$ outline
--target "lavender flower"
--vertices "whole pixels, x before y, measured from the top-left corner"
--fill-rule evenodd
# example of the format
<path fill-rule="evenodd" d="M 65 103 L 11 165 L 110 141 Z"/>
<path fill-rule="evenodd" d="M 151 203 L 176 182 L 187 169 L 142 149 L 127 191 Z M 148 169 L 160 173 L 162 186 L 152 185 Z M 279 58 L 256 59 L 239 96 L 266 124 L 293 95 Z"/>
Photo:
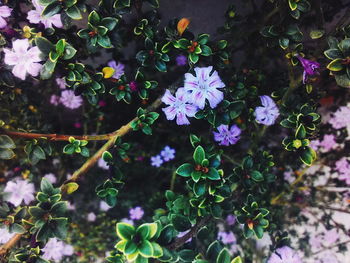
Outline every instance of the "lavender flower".
<path fill-rule="evenodd" d="M 6 186 L 4 190 L 5 193 L 11 194 L 4 199 L 11 203 L 15 206 L 19 206 L 23 201 L 27 206 L 32 201 L 35 199 L 34 194 L 35 193 L 34 184 L 30 183 L 26 180 L 16 179 L 18 180 L 7 182 Z"/>
<path fill-rule="evenodd" d="M 312 61 L 304 58 L 299 55 L 297 57 L 301 63 L 304 69 L 303 76 L 303 83 L 305 84 L 307 80 L 308 76 L 313 76 L 319 73 L 315 70 L 318 69 L 320 66 L 321 65 L 317 62 Z"/>
<path fill-rule="evenodd" d="M 102 168 L 100 169 L 108 170 L 109 168 L 109 166 L 106 161 L 104 161 L 101 157 L 98 162 L 98 167 Z"/>
<path fill-rule="evenodd" d="M 3 244 L 9 241 L 15 234 L 16 233 L 11 233 L 13 234 L 9 233 L 9 231 L 5 228 L 0 228 L 0 244 Z"/>
<path fill-rule="evenodd" d="M 215 71 L 210 75 L 213 68 L 214 67 L 210 66 L 201 68 L 197 67 L 195 69 L 196 76 L 186 72 L 185 76 L 184 87 L 185 91 L 191 94 L 190 101 L 201 109 L 205 108 L 205 101 L 208 100 L 210 107 L 214 108 L 222 101 L 224 96 L 222 91 L 218 90 L 220 88 L 224 88 L 225 84 L 221 80 L 219 76 L 217 71 Z"/>
<path fill-rule="evenodd" d="M 43 253 L 43 258 L 48 260 L 52 260 L 55 262 L 60 262 L 64 256 L 68 256 L 73 255 L 74 251 L 73 247 L 55 238 L 51 238 L 46 244 L 44 248 L 42 249 Z"/>
<path fill-rule="evenodd" d="M 234 225 L 236 221 L 236 217 L 235 216 L 230 214 L 230 215 L 227 216 L 225 220 L 228 225 L 230 226 Z"/>
<path fill-rule="evenodd" d="M 0 6 L 0 28 L 5 28 L 7 25 L 7 23 L 5 19 L 3 18 L 9 17 L 11 14 L 12 9 L 7 6 L 3 5 L 5 6 Z"/>
<path fill-rule="evenodd" d="M 187 57 L 183 55 L 178 55 L 176 58 L 176 62 L 177 66 L 183 66 L 187 65 Z"/>
<path fill-rule="evenodd" d="M 217 127 L 218 132 L 213 132 L 215 141 L 220 142 L 219 144 L 222 145 L 227 146 L 232 145 L 237 143 L 240 138 L 241 130 L 237 125 L 232 125 L 230 129 L 229 129 L 228 125 L 223 125 L 223 124 Z"/>
<path fill-rule="evenodd" d="M 15 76 L 23 80 L 25 80 L 27 72 L 33 76 L 37 76 L 39 73 L 42 66 L 39 62 L 42 61 L 40 57 L 41 52 L 38 47 L 29 48 L 29 43 L 28 39 L 19 39 L 12 42 L 13 51 L 5 48 L 4 51 L 5 55 L 4 62 L 8 65 L 14 66 L 12 72 Z"/>
<path fill-rule="evenodd" d="M 197 107 L 193 105 L 189 104 L 189 94 L 185 92 L 184 88 L 179 88 L 176 92 L 175 97 L 171 94 L 169 90 L 167 90 L 162 98 L 162 102 L 170 106 L 167 107 L 162 109 L 165 114 L 166 114 L 166 118 L 169 120 L 174 120 L 176 116 L 176 123 L 179 125 L 186 125 L 190 124 L 190 123 L 187 117 L 193 117 L 197 111 Z"/>
<path fill-rule="evenodd" d="M 107 211 L 112 208 L 112 207 L 108 205 L 105 201 L 100 201 L 100 210 L 103 211 Z"/>
<path fill-rule="evenodd" d="M 157 156 L 152 156 L 151 159 L 151 165 L 156 167 L 160 167 L 163 163 L 164 162 L 161 157 L 160 155 L 155 155 Z"/>
<path fill-rule="evenodd" d="M 130 219 L 134 220 L 138 220 L 142 219 L 143 215 L 144 215 L 144 211 L 141 207 L 137 206 L 138 207 L 132 208 L 129 210 Z"/>
<path fill-rule="evenodd" d="M 58 28 L 63 28 L 63 25 L 61 19 L 61 15 L 59 14 L 54 15 L 50 17 L 48 17 L 42 16 L 42 12 L 44 8 L 44 7 L 39 4 L 38 0 L 32 0 L 33 6 L 34 4 L 35 9 L 28 12 L 27 18 L 30 23 L 37 24 L 42 23 L 45 27 L 46 28 L 51 28 L 54 26 L 53 25 Z"/>
<path fill-rule="evenodd" d="M 61 89 L 65 89 L 66 87 L 66 83 L 65 78 L 56 78 L 56 83 L 59 87 Z"/>
<path fill-rule="evenodd" d="M 267 263 L 302 263 L 301 259 L 297 253 L 289 247 L 287 246 L 283 246 L 285 247 L 278 248 L 271 256 L 268 260 Z"/>
<path fill-rule="evenodd" d="M 45 174 L 44 177 L 45 178 L 52 184 L 55 184 L 57 181 L 57 179 L 53 173 L 47 173 L 49 174 Z"/>
<path fill-rule="evenodd" d="M 232 231 L 228 232 L 218 232 L 218 239 L 222 241 L 223 244 L 229 244 L 236 243 L 236 238 Z"/>
<path fill-rule="evenodd" d="M 165 146 L 163 150 L 160 152 L 162 153 L 160 153 L 163 158 L 164 161 L 169 161 L 175 158 L 175 149 L 170 148 L 169 146 Z"/>
<path fill-rule="evenodd" d="M 322 141 L 321 140 L 320 145 L 325 153 L 337 147 L 337 142 L 335 140 L 335 135 L 331 134 L 325 134 Z"/>
<path fill-rule="evenodd" d="M 96 216 L 95 213 L 91 212 L 87 215 L 87 221 L 92 222 L 94 222 L 96 220 Z"/>
<path fill-rule="evenodd" d="M 63 90 L 61 94 L 60 101 L 64 106 L 70 109 L 74 109 L 78 108 L 82 105 L 83 101 L 81 97 L 82 96 L 75 96 L 74 91 L 70 90 Z"/>
<path fill-rule="evenodd" d="M 350 123 L 350 108 L 346 106 L 341 106 L 333 115 L 331 119 L 328 121 L 332 126 L 334 129 L 341 129 L 347 127 Z"/>
<path fill-rule="evenodd" d="M 114 60 L 108 62 L 108 66 L 114 69 L 115 71 L 112 77 L 116 79 L 119 79 L 124 73 L 124 68 L 125 68 L 124 64 L 118 62 L 118 63 Z"/>
<path fill-rule="evenodd" d="M 54 94 L 52 95 L 51 95 L 50 99 L 50 103 L 55 106 L 56 106 L 58 105 L 60 101 L 60 97 Z"/>
<path fill-rule="evenodd" d="M 269 126 L 274 124 L 276 119 L 279 115 L 279 111 L 274 101 L 269 96 L 265 95 L 264 96 L 260 96 L 260 99 L 263 106 L 258 106 L 255 110 L 256 121 L 261 124 Z"/>
<path fill-rule="evenodd" d="M 134 225 L 134 221 L 130 219 L 126 218 L 122 218 L 124 219 L 121 219 L 121 222 L 128 223 L 126 224 Z"/>

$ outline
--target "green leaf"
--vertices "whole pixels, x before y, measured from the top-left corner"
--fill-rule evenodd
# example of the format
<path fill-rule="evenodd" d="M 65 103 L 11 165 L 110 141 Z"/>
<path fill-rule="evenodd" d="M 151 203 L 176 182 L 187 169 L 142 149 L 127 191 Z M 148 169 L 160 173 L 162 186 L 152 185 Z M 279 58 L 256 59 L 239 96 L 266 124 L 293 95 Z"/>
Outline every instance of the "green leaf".
<path fill-rule="evenodd" d="M 40 219 L 45 215 L 46 211 L 41 208 L 37 206 L 32 206 L 31 208 L 30 206 L 28 211 L 31 216 L 37 219 Z"/>
<path fill-rule="evenodd" d="M 67 209 L 67 203 L 63 201 L 62 201 L 55 203 L 52 207 L 50 212 L 51 212 L 54 217 L 61 217 L 66 213 Z"/>
<path fill-rule="evenodd" d="M 197 41 L 200 45 L 204 45 L 207 44 L 207 43 L 209 39 L 209 35 L 207 34 L 201 34 L 200 36 L 199 34 Z"/>
<path fill-rule="evenodd" d="M 263 237 L 264 233 L 264 229 L 259 225 L 255 226 L 254 226 L 253 230 L 257 238 L 260 239 Z"/>
<path fill-rule="evenodd" d="M 193 157 L 194 160 L 196 164 L 200 164 L 200 166 L 202 162 L 205 158 L 205 152 L 202 146 L 197 146 L 194 152 Z"/>
<path fill-rule="evenodd" d="M 40 186 L 41 191 L 45 193 L 46 194 L 50 195 L 54 192 L 54 188 L 52 184 L 45 178 L 42 178 Z"/>
<path fill-rule="evenodd" d="M 148 239 L 148 238 L 150 234 L 151 229 L 150 228 L 148 225 L 149 224 L 143 224 L 139 226 L 136 231 L 142 238 L 143 239 Z"/>
<path fill-rule="evenodd" d="M 9 136 L 5 135 L 0 135 L 0 148 L 7 149 L 12 149 L 16 148 L 16 146 L 14 142 Z"/>
<path fill-rule="evenodd" d="M 190 227 L 191 229 L 191 224 L 188 218 L 185 216 L 178 214 L 173 214 L 171 217 L 171 221 L 174 227 L 177 231 L 182 232 L 188 230 Z"/>
<path fill-rule="evenodd" d="M 324 55 L 328 58 L 332 60 L 333 60 L 337 59 L 342 58 L 343 55 L 342 54 L 340 50 L 338 49 L 329 49 L 325 51 L 324 50 Z"/>
<path fill-rule="evenodd" d="M 252 179 L 257 182 L 263 181 L 264 179 L 263 175 L 259 172 L 259 171 L 255 170 L 250 173 L 252 174 L 250 174 Z"/>
<path fill-rule="evenodd" d="M 306 136 L 306 130 L 304 125 L 302 124 L 300 124 L 296 131 L 295 136 L 296 138 L 300 139 L 304 139 Z"/>
<path fill-rule="evenodd" d="M 230 254 L 228 250 L 226 249 L 228 248 L 225 248 L 221 250 L 216 260 L 216 263 L 230 263 Z"/>
<path fill-rule="evenodd" d="M 155 66 L 157 70 L 161 72 L 165 72 L 167 71 L 167 67 L 165 62 L 161 60 L 156 60 L 155 62 Z"/>
<path fill-rule="evenodd" d="M 66 14 L 71 18 L 74 20 L 78 20 L 82 19 L 82 16 L 80 11 L 78 7 L 74 5 L 74 6 L 71 7 L 66 10 Z"/>
<path fill-rule="evenodd" d="M 287 38 L 283 38 L 283 37 L 279 39 L 279 44 L 282 49 L 284 49 L 288 48 L 289 44 L 289 39 Z"/>
<path fill-rule="evenodd" d="M 335 79 L 337 83 L 337 85 L 338 85 L 342 87 L 349 88 L 350 86 L 350 80 L 348 74 L 337 74 L 335 75 Z"/>
<path fill-rule="evenodd" d="M 198 55 L 194 53 L 190 53 L 189 56 L 190 61 L 194 64 L 196 64 L 198 62 L 199 58 L 199 56 Z"/>
<path fill-rule="evenodd" d="M 61 11 L 62 7 L 59 1 L 56 2 L 56 1 L 46 6 L 42 12 L 42 16 L 46 17 L 47 18 L 54 16 L 54 15 L 59 13 Z"/>
<path fill-rule="evenodd" d="M 310 37 L 313 39 L 318 39 L 322 37 L 325 33 L 325 30 L 312 30 L 310 33 Z"/>
<path fill-rule="evenodd" d="M 67 194 L 71 194 L 76 191 L 79 187 L 79 185 L 77 183 L 73 182 L 68 182 L 70 183 L 66 184 L 66 190 Z"/>
<path fill-rule="evenodd" d="M 196 253 L 193 251 L 189 249 L 184 249 L 179 252 L 179 256 L 181 260 L 187 262 L 191 262 L 195 259 Z"/>
<path fill-rule="evenodd" d="M 238 256 L 234 258 L 231 262 L 232 263 L 242 263 L 242 260 L 240 256 Z"/>
<path fill-rule="evenodd" d="M 75 152 L 75 146 L 72 144 L 67 144 L 63 149 L 63 153 L 71 155 L 72 154 Z"/>
<path fill-rule="evenodd" d="M 74 57 L 77 51 L 74 47 L 67 43 L 67 44 L 64 51 L 62 59 L 63 58 L 64 60 L 68 60 Z"/>
<path fill-rule="evenodd" d="M 201 196 L 205 194 L 206 190 L 206 183 L 204 182 L 197 182 L 199 183 L 195 183 L 193 187 L 193 190 L 196 196 Z"/>
<path fill-rule="evenodd" d="M 98 35 L 97 38 L 97 42 L 101 47 L 108 48 L 112 48 L 111 42 L 109 37 L 107 35 L 103 36 Z"/>
<path fill-rule="evenodd" d="M 210 169 L 209 167 L 209 172 L 207 174 L 207 178 L 211 180 L 220 180 L 220 175 L 217 169 L 211 167 Z"/>
<path fill-rule="evenodd" d="M 342 59 L 336 59 L 332 61 L 327 65 L 327 67 L 329 70 L 337 72 L 343 70 Z"/>
<path fill-rule="evenodd" d="M 201 53 L 202 56 L 208 56 L 212 55 L 212 51 L 210 47 L 206 45 L 202 45 L 201 48 L 202 52 Z"/>
<path fill-rule="evenodd" d="M 193 166 L 191 164 L 187 163 L 183 164 L 176 170 L 177 171 L 175 172 L 181 176 L 185 177 L 189 177 L 191 174 L 193 170 Z"/>
<path fill-rule="evenodd" d="M 144 240 L 138 248 L 139 253 L 144 257 L 148 258 L 153 256 L 153 247 L 150 241 L 146 240 Z"/>
<path fill-rule="evenodd" d="M 36 37 L 35 39 L 35 43 L 37 47 L 38 47 L 41 52 L 47 56 L 49 54 L 52 49 L 53 51 L 55 47 L 50 41 L 43 37 Z"/>
<path fill-rule="evenodd" d="M 127 255 L 132 254 L 135 252 L 136 252 L 137 248 L 137 246 L 133 241 L 129 240 L 128 240 L 125 245 L 125 247 L 123 253 Z"/>
<path fill-rule="evenodd" d="M 116 18 L 110 17 L 106 17 L 101 20 L 100 25 L 104 26 L 105 27 L 110 31 L 112 31 L 115 27 L 117 25 L 118 21 Z"/>
<path fill-rule="evenodd" d="M 130 240 L 134 234 L 135 232 L 135 230 L 133 226 L 129 224 L 125 223 L 121 222 L 123 223 L 117 223 L 116 228 L 117 234 L 119 238 L 126 240 Z"/>
<path fill-rule="evenodd" d="M 101 19 L 98 13 L 95 10 L 91 12 L 88 17 L 88 21 L 93 25 L 97 26 L 99 23 Z"/>

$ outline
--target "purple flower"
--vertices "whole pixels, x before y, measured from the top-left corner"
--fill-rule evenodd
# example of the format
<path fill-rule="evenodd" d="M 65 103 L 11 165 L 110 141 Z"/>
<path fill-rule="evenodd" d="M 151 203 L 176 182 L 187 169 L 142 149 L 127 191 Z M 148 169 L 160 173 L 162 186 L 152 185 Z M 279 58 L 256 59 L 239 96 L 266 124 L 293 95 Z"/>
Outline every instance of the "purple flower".
<path fill-rule="evenodd" d="M 9 17 L 11 14 L 12 9 L 7 6 L 3 5 L 5 6 L 0 6 L 0 28 L 5 28 L 7 25 L 7 23 L 5 19 L 3 18 Z"/>
<path fill-rule="evenodd" d="M 183 66 L 187 65 L 187 57 L 183 55 L 178 55 L 176 58 L 176 62 L 177 66 Z"/>
<path fill-rule="evenodd" d="M 125 68 L 124 64 L 118 62 L 118 63 L 114 60 L 108 62 L 108 66 L 114 69 L 115 71 L 113 75 L 113 78 L 118 79 L 124 74 L 124 66 Z"/>
<path fill-rule="evenodd" d="M 307 80 L 308 76 L 312 76 L 317 74 L 319 73 L 315 70 L 318 69 L 320 66 L 321 65 L 317 62 L 309 60 L 304 58 L 299 55 L 297 57 L 301 63 L 304 69 L 303 76 L 303 81 L 304 85 L 306 81 Z"/>
<path fill-rule="evenodd" d="M 175 149 L 170 148 L 169 146 L 165 146 L 163 150 L 160 152 L 162 153 L 160 153 L 163 158 L 164 161 L 169 161 L 175 158 Z"/>
<path fill-rule="evenodd" d="M 65 89 L 66 87 L 66 83 L 65 78 L 56 78 L 56 83 L 59 87 L 61 89 Z"/>
<path fill-rule="evenodd" d="M 37 76 L 39 73 L 42 66 L 39 62 L 42 61 L 40 57 L 41 52 L 38 47 L 29 48 L 29 43 L 28 39 L 19 39 L 12 42 L 13 51 L 5 48 L 4 51 L 5 55 L 4 62 L 8 65 L 14 66 L 12 72 L 15 76 L 25 81 L 27 71 L 31 76 Z"/>
<path fill-rule="evenodd" d="M 333 115 L 331 119 L 328 121 L 332 126 L 334 129 L 339 129 L 347 127 L 350 123 L 350 108 L 345 106 L 341 106 Z"/>
<path fill-rule="evenodd" d="M 151 165 L 156 167 L 160 167 L 163 163 L 164 162 L 161 157 L 160 155 L 155 155 L 157 156 L 152 156 L 151 159 Z"/>
<path fill-rule="evenodd" d="M 228 232 L 218 232 L 218 239 L 222 241 L 223 244 L 229 244 L 236 243 L 236 238 L 232 231 Z"/>
<path fill-rule="evenodd" d="M 144 215 L 144 211 L 141 207 L 137 206 L 138 207 L 132 208 L 129 210 L 130 219 L 134 220 L 138 220 L 142 219 L 143 215 Z"/>
<path fill-rule="evenodd" d="M 324 135 L 323 139 L 320 143 L 320 146 L 323 148 L 324 152 L 327 152 L 337 147 L 337 144 L 335 140 L 335 136 L 332 134 L 327 134 L 325 135 Z"/>
<path fill-rule="evenodd" d="M 179 88 L 176 92 L 175 97 L 171 94 L 169 90 L 167 90 L 162 98 L 162 102 L 170 106 L 167 107 L 162 109 L 165 114 L 166 114 L 166 118 L 169 120 L 174 120 L 176 116 L 176 123 L 179 125 L 186 125 L 190 124 L 189 119 L 188 121 L 187 117 L 193 117 L 197 111 L 197 107 L 191 104 L 189 104 L 189 94 L 185 92 L 184 88 Z"/>
<path fill-rule="evenodd" d="M 9 232 L 6 227 L 1 227 L 0 230 L 0 244 L 4 244 L 10 240 L 15 234 L 16 233 L 9 233 Z"/>
<path fill-rule="evenodd" d="M 70 90 L 63 90 L 61 94 L 60 101 L 64 106 L 70 109 L 74 109 L 78 108 L 82 105 L 83 101 L 81 97 L 82 96 L 75 96 L 74 91 Z"/>
<path fill-rule="evenodd" d="M 46 244 L 44 248 L 42 249 L 43 253 L 43 258 L 48 260 L 52 260 L 56 262 L 60 262 L 64 256 L 71 256 L 74 252 L 74 250 L 72 246 L 65 243 L 55 238 L 51 238 Z"/>
<path fill-rule="evenodd" d="M 91 212 L 87 215 L 87 221 L 92 222 L 94 222 L 96 220 L 96 216 L 95 213 Z"/>
<path fill-rule="evenodd" d="M 52 184 L 55 184 L 57 182 L 57 178 L 56 177 L 53 173 L 47 173 L 49 174 L 45 174 L 44 177 L 45 178 Z"/>
<path fill-rule="evenodd" d="M 236 125 L 232 125 L 230 129 L 229 130 L 228 125 L 223 125 L 223 124 L 217 127 L 218 132 L 213 132 L 215 141 L 220 142 L 219 145 L 229 146 L 230 145 L 236 144 L 239 139 L 240 139 L 241 129 Z"/>
<path fill-rule="evenodd" d="M 29 182 L 25 180 L 18 179 L 16 180 L 7 182 L 6 186 L 4 190 L 5 193 L 9 193 L 9 196 L 6 197 L 6 200 L 11 203 L 15 206 L 19 206 L 23 201 L 27 206 L 32 201 L 35 199 L 34 194 L 35 193 L 34 184 L 30 183 Z"/>
<path fill-rule="evenodd" d="M 121 222 L 128 223 L 126 224 L 134 225 L 134 224 L 133 220 L 127 218 L 123 218 L 122 220 L 121 218 Z"/>
<path fill-rule="evenodd" d="M 185 76 L 184 87 L 185 91 L 191 94 L 190 98 L 190 102 L 202 109 L 205 107 L 205 102 L 207 99 L 211 108 L 215 108 L 223 99 L 224 95 L 222 91 L 218 90 L 220 88 L 224 88 L 225 84 L 221 80 L 219 76 L 217 71 L 215 71 L 210 75 L 213 68 L 214 67 L 210 66 L 201 68 L 197 67 L 195 69 L 196 76 L 186 72 Z"/>
<path fill-rule="evenodd" d="M 297 252 L 287 246 L 283 246 L 285 247 L 278 248 L 271 256 L 268 260 L 267 263 L 302 263 L 301 259 L 297 253 Z"/>
<path fill-rule="evenodd" d="M 235 216 L 230 214 L 230 215 L 227 216 L 225 220 L 228 225 L 230 226 L 234 225 L 236 221 L 236 217 Z"/>
<path fill-rule="evenodd" d="M 349 164 L 346 157 L 342 157 L 340 160 L 336 161 L 335 166 L 335 170 L 336 170 L 341 173 L 347 171 L 349 166 Z"/>
<path fill-rule="evenodd" d="M 52 95 L 51 95 L 50 99 L 50 103 L 55 106 L 56 106 L 58 105 L 60 101 L 60 97 L 54 94 Z"/>
<path fill-rule="evenodd" d="M 260 99 L 263 106 L 258 106 L 255 110 L 256 121 L 261 124 L 269 126 L 274 124 L 276 119 L 279 115 L 279 111 L 275 103 L 269 96 L 265 95 L 264 96 L 260 96 Z"/>
<path fill-rule="evenodd" d="M 46 17 L 42 16 L 42 12 L 44 8 L 44 7 L 39 4 L 38 0 L 33 0 L 32 2 L 36 10 L 32 10 L 28 12 L 27 18 L 30 23 L 37 24 L 42 23 L 45 27 L 46 28 L 51 28 L 54 26 L 53 25 L 58 28 L 63 28 L 63 25 L 61 19 L 61 15 L 59 14 L 54 15 L 50 17 Z"/>

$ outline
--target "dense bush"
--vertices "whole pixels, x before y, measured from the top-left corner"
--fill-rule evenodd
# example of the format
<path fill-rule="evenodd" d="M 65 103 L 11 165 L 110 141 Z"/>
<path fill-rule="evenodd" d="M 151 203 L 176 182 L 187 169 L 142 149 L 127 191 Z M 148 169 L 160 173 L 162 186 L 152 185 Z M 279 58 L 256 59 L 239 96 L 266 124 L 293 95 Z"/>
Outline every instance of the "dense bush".
<path fill-rule="evenodd" d="M 134 262 L 138 263 L 157 262 L 232 263 L 247 262 L 289 263 L 312 262 L 349 262 L 349 207 L 350 163 L 348 158 L 350 134 L 350 106 L 348 100 L 350 81 L 350 21 L 348 1 L 294 0 L 237 1 L 236 5 L 228 5 L 222 25 L 209 18 L 207 22 L 217 29 L 214 34 L 191 32 L 191 20 L 183 17 L 172 18 L 158 11 L 160 0 L 102 0 L 98 3 L 82 0 L 38 0 L 29 1 L 7 0 L 0 2 L 0 163 L 0 261 L 33 263 L 56 262 Z M 194 10 L 199 1 L 191 1 Z"/>

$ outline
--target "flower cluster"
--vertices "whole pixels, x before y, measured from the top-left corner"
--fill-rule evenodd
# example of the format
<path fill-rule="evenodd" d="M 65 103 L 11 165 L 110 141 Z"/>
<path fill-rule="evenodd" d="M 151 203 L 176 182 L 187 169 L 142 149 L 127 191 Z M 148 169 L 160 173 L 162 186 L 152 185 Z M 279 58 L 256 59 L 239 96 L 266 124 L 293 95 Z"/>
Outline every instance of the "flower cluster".
<path fill-rule="evenodd" d="M 168 146 L 165 146 L 163 150 L 158 155 L 154 156 L 151 157 L 151 165 L 156 167 L 160 167 L 164 162 L 167 162 L 174 159 L 176 150 Z"/>
<path fill-rule="evenodd" d="M 83 99 L 80 95 L 76 96 L 73 90 L 64 89 L 66 88 L 66 83 L 64 79 L 62 78 L 56 78 L 56 82 L 58 86 L 61 90 L 61 94 L 60 96 L 54 95 L 56 94 L 51 95 L 50 102 L 52 104 L 56 106 L 62 103 L 66 108 L 71 109 L 76 109 L 80 107 L 83 103 Z"/>
<path fill-rule="evenodd" d="M 187 117 L 193 117 L 199 109 L 204 109 L 207 100 L 210 107 L 215 108 L 223 99 L 224 93 L 218 89 L 225 88 L 225 85 L 220 78 L 217 71 L 213 71 L 213 66 L 201 68 L 197 67 L 194 69 L 195 75 L 188 73 L 185 74 L 184 87 L 177 90 L 174 97 L 168 89 L 162 99 L 163 102 L 169 106 L 163 109 L 164 112 L 168 120 L 173 120 L 176 118 L 177 125 L 188 125 L 190 123 Z"/>

